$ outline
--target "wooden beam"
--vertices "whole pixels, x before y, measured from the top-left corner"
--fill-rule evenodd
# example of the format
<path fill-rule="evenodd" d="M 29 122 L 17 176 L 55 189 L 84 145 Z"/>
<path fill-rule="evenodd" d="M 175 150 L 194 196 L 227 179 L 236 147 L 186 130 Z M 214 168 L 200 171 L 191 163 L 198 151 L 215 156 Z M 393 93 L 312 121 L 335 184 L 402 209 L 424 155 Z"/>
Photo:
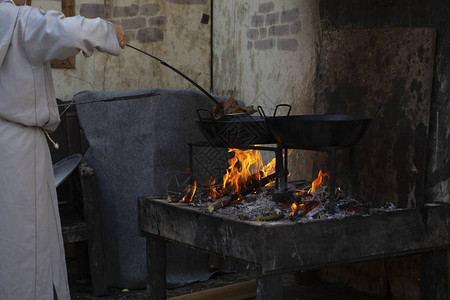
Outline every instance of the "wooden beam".
<path fill-rule="evenodd" d="M 95 178 L 95 174 L 94 170 L 86 160 L 83 158 L 78 167 L 78 171 L 82 193 L 84 217 L 87 226 L 89 262 L 90 271 L 92 286 L 92 292 L 94 296 L 103 296 L 108 294 L 105 264 L 103 253 L 103 247 L 102 243 L 100 213 L 97 190 L 97 184 Z"/>
<path fill-rule="evenodd" d="M 197 292 L 179 296 L 168 298 L 168 300 L 207 300 L 211 299 L 218 300 L 238 300 L 252 298 L 256 297 L 256 280 L 250 280 L 243 282 L 229 285 Z"/>

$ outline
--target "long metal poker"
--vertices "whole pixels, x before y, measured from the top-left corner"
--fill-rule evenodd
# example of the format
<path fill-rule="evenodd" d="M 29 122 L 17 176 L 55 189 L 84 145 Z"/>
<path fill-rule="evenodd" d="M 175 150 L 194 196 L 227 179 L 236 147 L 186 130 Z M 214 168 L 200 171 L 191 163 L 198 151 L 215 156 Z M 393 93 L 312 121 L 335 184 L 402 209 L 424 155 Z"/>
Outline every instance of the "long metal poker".
<path fill-rule="evenodd" d="M 164 61 L 142 50 L 128 44 L 125 45 L 129 47 L 158 61 L 163 65 L 171 69 L 181 76 L 187 80 L 195 86 L 206 95 L 215 103 L 218 108 L 222 108 L 220 107 L 224 106 L 220 104 L 215 98 L 199 85 L 187 76 L 180 71 L 175 68 Z"/>
<path fill-rule="evenodd" d="M 119 101 L 122 100 L 139 99 L 157 96 L 161 94 L 153 91 L 152 93 L 148 93 L 135 95 L 125 96 L 120 96 L 106 99 L 96 100 L 81 101 L 75 103 L 73 98 L 70 102 L 59 104 L 58 103 L 58 107 L 62 106 L 66 106 L 66 108 L 60 113 L 60 117 L 73 105 L 101 102 Z M 58 100 L 65 102 L 63 100 L 57 98 L 57 101 Z"/>
<path fill-rule="evenodd" d="M 120 96 L 106 99 L 96 100 L 92 100 L 76 102 L 72 101 L 66 103 L 58 104 L 58 106 L 67 106 L 84 104 L 100 102 L 110 102 L 115 101 L 128 100 L 146 98 L 152 97 L 160 95 L 160 93 L 156 92 L 151 92 L 153 93 L 137 94 L 139 95 Z M 57 100 L 63 101 L 62 100 L 57 98 Z"/>

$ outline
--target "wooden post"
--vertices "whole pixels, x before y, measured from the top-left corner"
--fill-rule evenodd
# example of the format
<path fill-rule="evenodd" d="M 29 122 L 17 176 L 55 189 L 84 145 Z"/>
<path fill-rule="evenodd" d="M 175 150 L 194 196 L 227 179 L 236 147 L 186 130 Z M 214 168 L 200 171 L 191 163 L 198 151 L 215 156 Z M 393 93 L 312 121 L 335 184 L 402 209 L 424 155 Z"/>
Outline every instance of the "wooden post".
<path fill-rule="evenodd" d="M 162 300 L 166 299 L 166 242 L 162 239 L 154 235 L 146 235 L 146 254 L 147 258 L 146 262 L 147 274 L 147 293 L 148 299 L 153 300 Z"/>
<path fill-rule="evenodd" d="M 108 294 L 106 275 L 102 244 L 101 231 L 100 216 L 94 171 L 84 158 L 78 167 L 80 179 L 81 189 L 83 193 L 83 201 L 84 215 L 88 230 L 88 242 L 89 262 L 91 277 L 93 293 L 94 296 L 102 296 Z"/>
<path fill-rule="evenodd" d="M 261 269 L 258 265 L 257 271 L 256 286 L 256 300 L 274 300 L 283 299 L 283 291 L 282 287 L 281 274 L 275 274 L 265 275 L 261 273 Z"/>
<path fill-rule="evenodd" d="M 428 252 L 421 255 L 421 277 L 420 281 L 421 285 L 420 298 L 422 300 L 446 300 L 448 295 L 447 286 L 447 267 L 448 269 L 447 253 L 444 249 L 439 251 Z"/>

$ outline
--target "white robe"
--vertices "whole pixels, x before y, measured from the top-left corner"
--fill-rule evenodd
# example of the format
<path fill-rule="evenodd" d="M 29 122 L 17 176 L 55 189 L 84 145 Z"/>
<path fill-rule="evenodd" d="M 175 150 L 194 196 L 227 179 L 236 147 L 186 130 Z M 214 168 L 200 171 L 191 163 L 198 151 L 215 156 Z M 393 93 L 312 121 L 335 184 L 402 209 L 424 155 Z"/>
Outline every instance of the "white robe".
<path fill-rule="evenodd" d="M 26 6 L 17 7 L 11 0 L 0 0 L 0 299 L 5 300 L 53 299 L 53 287 L 61 300 L 70 299 L 54 178 L 50 154 L 43 130 L 53 131 L 58 125 L 60 120 L 54 93 L 50 64 L 50 59 L 63 59 L 76 54 L 81 50 L 86 57 L 92 55 L 95 49 L 115 55 L 121 53 L 113 24 L 99 19 L 85 19 L 79 16 L 67 18 L 57 11 L 44 11 Z"/>

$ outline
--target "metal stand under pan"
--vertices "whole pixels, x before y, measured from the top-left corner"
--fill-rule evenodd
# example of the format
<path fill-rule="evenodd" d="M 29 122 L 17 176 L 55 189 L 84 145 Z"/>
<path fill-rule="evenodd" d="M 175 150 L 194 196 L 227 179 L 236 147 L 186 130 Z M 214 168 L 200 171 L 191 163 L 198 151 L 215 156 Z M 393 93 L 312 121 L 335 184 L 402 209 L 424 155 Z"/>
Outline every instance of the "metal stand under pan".
<path fill-rule="evenodd" d="M 295 149 L 315 151 L 326 152 L 328 153 L 328 165 L 330 176 L 329 189 L 330 187 L 330 196 L 328 208 L 328 212 L 331 214 L 335 214 L 335 200 L 336 178 L 336 153 L 338 150 L 345 149 L 342 147 L 328 147 L 313 149 L 306 147 L 297 146 L 293 145 L 284 145 L 278 144 L 279 149 L 281 146 L 282 150 L 277 152 L 278 153 L 284 151 L 284 155 L 281 155 L 281 158 L 277 157 L 277 165 L 282 166 L 282 170 L 278 173 L 280 177 L 280 188 L 273 196 L 273 201 L 280 201 L 288 199 L 292 195 L 288 192 L 287 185 L 288 165 L 288 149 Z M 350 174 L 350 178 L 353 178 L 354 158 L 354 154 L 353 147 L 349 147 Z M 349 194 L 352 194 L 352 180 L 349 184 Z M 281 163 L 278 163 L 278 159 L 280 159 Z"/>

